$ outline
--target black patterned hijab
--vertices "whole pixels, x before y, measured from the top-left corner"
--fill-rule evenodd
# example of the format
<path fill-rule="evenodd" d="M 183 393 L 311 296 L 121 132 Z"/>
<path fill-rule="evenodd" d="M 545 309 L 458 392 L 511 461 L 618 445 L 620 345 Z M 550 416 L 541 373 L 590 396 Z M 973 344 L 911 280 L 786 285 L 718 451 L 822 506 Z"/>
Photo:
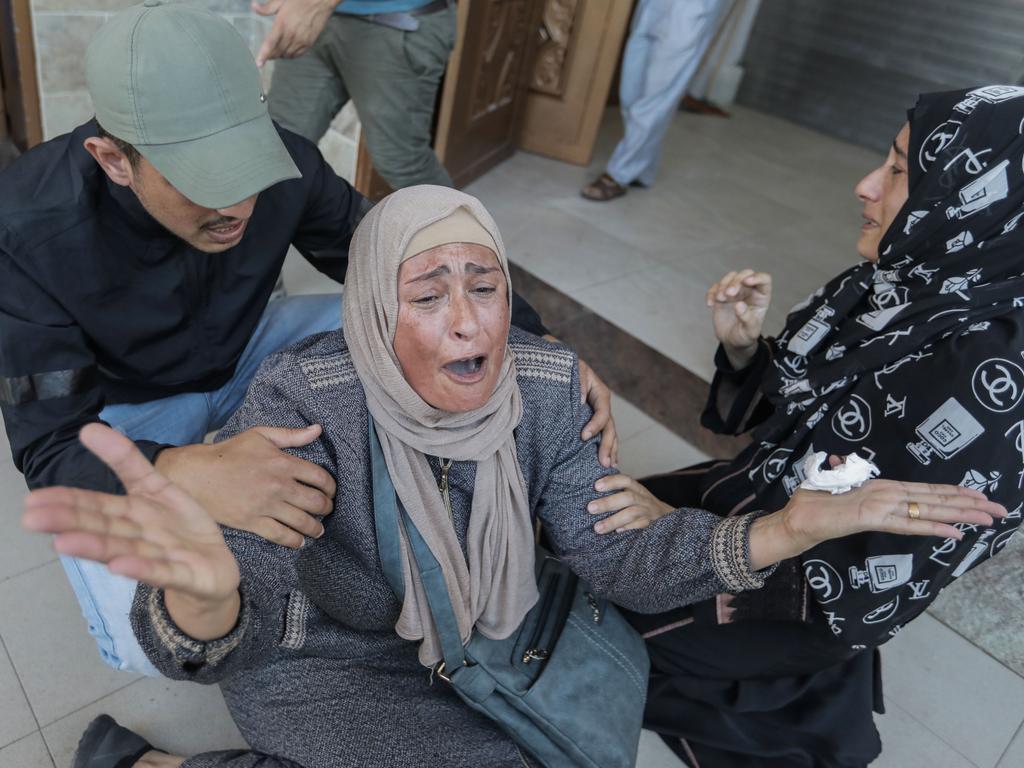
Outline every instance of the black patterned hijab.
<path fill-rule="evenodd" d="M 1004 547 L 1020 522 L 1024 474 L 1024 226 L 1017 228 L 1024 212 L 1024 87 L 988 86 L 971 90 L 923 95 L 909 114 L 909 197 L 880 242 L 878 264 L 863 262 L 841 273 L 790 314 L 783 333 L 772 342 L 772 360 L 761 388 L 773 414 L 752 433 L 756 443 L 741 455 L 749 460 L 731 482 L 749 485 L 750 497 L 732 512 L 781 508 L 803 478 L 803 460 L 815 450 L 872 457 L 886 478 L 957 484 L 978 488 L 1014 512 L 990 529 L 963 525 L 964 541 L 867 533 L 825 543 L 780 570 L 777 581 L 802 571 L 804 600 L 791 601 L 790 611 L 808 615 L 810 593 L 835 636 L 854 647 L 881 644 L 931 602 L 945 584 Z"/>

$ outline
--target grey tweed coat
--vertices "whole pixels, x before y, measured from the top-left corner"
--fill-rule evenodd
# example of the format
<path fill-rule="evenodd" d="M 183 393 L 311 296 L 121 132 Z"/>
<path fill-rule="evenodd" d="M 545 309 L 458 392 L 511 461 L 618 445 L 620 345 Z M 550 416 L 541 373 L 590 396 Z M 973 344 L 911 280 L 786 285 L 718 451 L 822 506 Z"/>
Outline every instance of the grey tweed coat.
<path fill-rule="evenodd" d="M 242 569 L 242 612 L 236 628 L 223 639 L 203 643 L 184 635 L 169 619 L 160 591 L 139 586 L 132 614 L 134 629 L 153 664 L 170 678 L 220 684 L 229 709 L 252 751 L 204 753 L 186 760 L 186 768 L 383 768 L 423 766 L 483 767 L 530 765 L 511 740 L 487 719 L 465 707 L 445 685 L 417 662 L 416 646 L 394 634 L 400 604 L 386 582 L 379 563 L 374 526 L 365 397 L 340 331 L 313 336 L 265 360 L 242 406 L 222 432 L 223 438 L 257 425 L 300 427 L 317 422 L 324 427 L 320 440 L 294 453 L 327 468 L 337 479 L 335 510 L 325 520 L 326 534 L 295 551 L 229 528 L 224 534 Z M 575 571 L 608 599 L 640 612 L 662 611 L 746 585 L 746 525 L 692 509 L 670 514 L 645 530 L 598 537 L 585 505 L 597 495 L 592 484 L 607 471 L 598 464 L 596 441 L 582 442 L 579 435 L 591 412 L 581 405 L 576 356 L 566 349 L 513 329 L 509 338 L 524 402 L 524 416 L 514 435 L 532 512 L 543 521 L 554 545 Z M 464 547 L 476 465 L 456 462 L 449 473 L 455 526 Z M 439 476 L 438 460 L 429 461 Z"/>

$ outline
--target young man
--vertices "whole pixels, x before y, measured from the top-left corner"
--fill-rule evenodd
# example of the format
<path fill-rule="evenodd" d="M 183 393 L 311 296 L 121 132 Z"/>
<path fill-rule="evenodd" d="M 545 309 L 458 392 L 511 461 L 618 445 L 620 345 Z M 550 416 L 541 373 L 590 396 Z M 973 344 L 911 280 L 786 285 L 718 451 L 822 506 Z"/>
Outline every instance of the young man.
<path fill-rule="evenodd" d="M 15 463 L 31 488 L 60 484 L 116 493 L 121 487 L 115 476 L 78 443 L 78 432 L 84 424 L 103 420 L 127 434 L 162 471 L 203 502 L 218 522 L 294 547 L 323 530 L 318 518 L 331 509 L 335 482 L 325 471 L 282 450 L 314 441 L 320 431 L 257 428 L 214 446 L 201 444 L 205 433 L 222 425 L 239 403 L 264 356 L 309 334 L 340 327 L 341 299 L 337 294 L 269 300 L 290 244 L 319 270 L 339 282 L 344 279 L 350 237 L 368 203 L 330 169 L 313 144 L 272 124 L 252 54 L 229 22 L 196 6 L 150 0 L 115 15 L 89 46 L 84 69 L 97 118 L 28 152 L 0 175 L 0 404 Z M 61 558 L 103 657 L 114 668 L 154 673 L 133 636 L 127 618 L 136 583 L 76 559 Z M 519 299 L 514 303 L 514 322 L 529 331 L 545 333 L 535 312 Z M 607 391 L 598 381 L 592 401 L 600 409 Z"/>

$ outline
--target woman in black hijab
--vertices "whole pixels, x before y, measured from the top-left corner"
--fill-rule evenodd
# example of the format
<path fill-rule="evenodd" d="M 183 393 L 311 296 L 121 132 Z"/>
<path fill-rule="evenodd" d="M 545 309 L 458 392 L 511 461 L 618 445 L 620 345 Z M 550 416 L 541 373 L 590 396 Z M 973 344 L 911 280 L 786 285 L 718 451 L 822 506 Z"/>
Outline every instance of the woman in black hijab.
<path fill-rule="evenodd" d="M 835 455 L 859 454 L 874 461 L 884 477 L 920 482 L 955 483 L 980 490 L 1012 512 L 989 527 L 961 525 L 963 539 L 913 539 L 885 534 L 861 534 L 825 543 L 781 565 L 762 590 L 718 598 L 671 614 L 633 617 L 648 639 L 653 667 L 646 720 L 692 766 L 847 768 L 867 765 L 882 749 L 870 710 L 883 711 L 876 649 L 924 610 L 947 583 L 1000 552 L 1017 530 L 1024 496 L 1024 226 L 1024 87 L 990 86 L 972 90 L 924 95 L 912 109 L 885 162 L 856 187 L 866 209 L 858 249 L 867 260 L 845 271 L 792 311 L 780 336 L 759 339 L 771 278 L 748 271 L 730 274 L 708 292 L 721 346 L 703 424 L 717 432 L 749 433 L 753 441 L 739 456 L 643 481 L 652 494 L 622 475 L 611 483 L 625 492 L 608 498 L 596 511 L 626 508 L 611 526 L 633 525 L 667 511 L 664 505 L 701 507 L 725 516 L 780 509 L 803 479 L 805 458 L 820 450 Z"/>

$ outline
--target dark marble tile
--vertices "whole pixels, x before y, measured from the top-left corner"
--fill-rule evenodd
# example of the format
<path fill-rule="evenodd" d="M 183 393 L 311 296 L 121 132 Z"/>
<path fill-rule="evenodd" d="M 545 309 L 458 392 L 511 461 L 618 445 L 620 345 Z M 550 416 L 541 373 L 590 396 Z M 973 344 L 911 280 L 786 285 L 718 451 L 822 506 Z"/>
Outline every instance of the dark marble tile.
<path fill-rule="evenodd" d="M 509 267 L 514 290 L 531 304 L 541 316 L 545 324 L 554 335 L 559 336 L 558 331 L 567 323 L 584 314 L 590 313 L 585 307 L 552 286 L 516 264 L 510 263 Z"/>
<path fill-rule="evenodd" d="M 513 265 L 511 271 L 515 289 L 535 307 L 553 334 L 577 351 L 594 369 L 612 390 L 703 452 L 713 457 L 731 457 L 747 444 L 747 439 L 716 435 L 701 427 L 699 419 L 707 398 L 708 384 L 690 371 L 593 312 L 525 270 Z"/>

